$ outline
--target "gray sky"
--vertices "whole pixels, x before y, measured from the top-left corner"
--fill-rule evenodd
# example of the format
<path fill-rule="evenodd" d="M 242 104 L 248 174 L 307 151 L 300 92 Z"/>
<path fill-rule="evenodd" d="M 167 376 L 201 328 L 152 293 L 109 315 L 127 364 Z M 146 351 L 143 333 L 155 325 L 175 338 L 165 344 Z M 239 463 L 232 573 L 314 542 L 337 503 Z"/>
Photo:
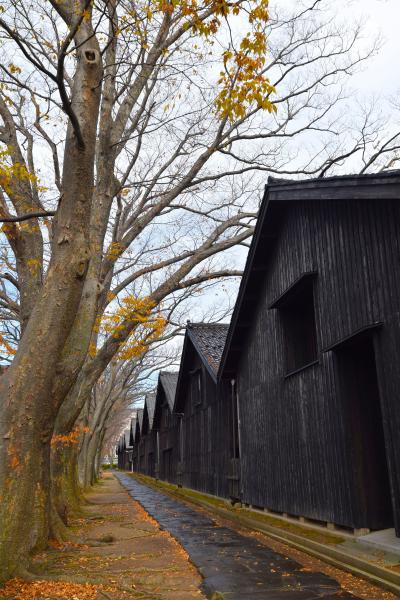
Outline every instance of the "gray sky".
<path fill-rule="evenodd" d="M 399 31 L 400 15 L 400 0 L 341 0 L 337 1 L 338 11 L 344 10 L 344 14 L 348 13 L 350 18 L 356 19 L 362 17 L 367 18 L 366 25 L 367 31 L 372 38 L 380 31 L 385 43 L 378 56 L 370 60 L 361 74 L 355 75 L 351 85 L 368 93 L 390 95 L 400 91 L 400 70 L 399 66 L 400 52 L 400 35 Z"/>

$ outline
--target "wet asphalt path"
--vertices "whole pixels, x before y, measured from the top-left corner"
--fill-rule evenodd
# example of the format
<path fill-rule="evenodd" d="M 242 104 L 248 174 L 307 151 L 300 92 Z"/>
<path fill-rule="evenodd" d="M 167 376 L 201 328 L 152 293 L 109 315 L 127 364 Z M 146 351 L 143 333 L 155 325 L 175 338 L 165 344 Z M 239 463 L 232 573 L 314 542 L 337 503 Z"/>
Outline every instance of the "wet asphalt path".
<path fill-rule="evenodd" d="M 210 598 L 214 592 L 219 591 L 226 600 L 312 600 L 322 598 L 326 600 L 353 600 L 357 597 L 344 591 L 338 582 L 326 575 L 318 572 L 302 571 L 302 565 L 291 559 L 275 552 L 255 539 L 243 536 L 234 530 L 217 525 L 213 519 L 162 493 L 139 483 L 132 478 L 121 473 L 115 473 L 121 483 L 152 517 L 180 543 L 189 555 L 191 560 L 199 570 L 204 578 L 203 591 Z"/>

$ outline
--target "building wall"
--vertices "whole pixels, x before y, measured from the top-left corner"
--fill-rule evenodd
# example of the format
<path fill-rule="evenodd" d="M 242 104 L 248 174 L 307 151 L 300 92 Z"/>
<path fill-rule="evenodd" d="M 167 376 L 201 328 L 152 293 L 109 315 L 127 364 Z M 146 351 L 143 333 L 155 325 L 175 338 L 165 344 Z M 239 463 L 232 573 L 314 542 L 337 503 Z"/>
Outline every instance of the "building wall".
<path fill-rule="evenodd" d="M 349 429 L 349 417 L 339 374 L 339 357 L 336 351 L 321 352 L 326 348 L 362 328 L 382 320 L 384 326 L 373 333 L 383 425 L 396 519 L 399 528 L 400 405 L 398 397 L 400 388 L 400 251 L 400 205 L 398 201 L 354 201 L 296 202 L 286 211 L 277 241 L 269 257 L 264 288 L 256 306 L 257 314 L 249 330 L 237 375 L 241 425 L 242 473 L 242 497 L 245 502 L 275 510 L 354 527 L 368 526 L 360 516 L 360 507 L 354 491 L 358 474 L 353 462 L 354 434 Z M 268 308 L 302 273 L 316 271 L 314 294 L 319 363 L 285 378 L 285 347 L 283 325 L 279 310 Z"/>
<path fill-rule="evenodd" d="M 171 412 L 164 394 L 161 403 L 161 409 L 159 431 L 159 475 L 160 479 L 173 483 L 180 483 L 180 442 L 179 427 L 179 417 Z"/>
<path fill-rule="evenodd" d="M 150 476 L 155 477 L 156 473 L 156 460 L 157 450 L 156 431 L 151 431 L 143 436 L 144 456 L 144 462 L 141 471 L 142 473 Z"/>
<path fill-rule="evenodd" d="M 137 471 L 138 459 L 138 449 L 136 445 L 136 444 L 133 445 L 132 454 L 132 471 Z"/>
<path fill-rule="evenodd" d="M 118 445 L 117 454 L 117 465 L 119 469 L 123 469 L 124 468 L 123 453 L 119 446 Z"/>
<path fill-rule="evenodd" d="M 229 497 L 232 491 L 229 477 L 232 469 L 231 464 L 231 421 L 230 400 L 226 390 L 223 386 L 217 391 L 217 386 L 196 353 L 194 354 L 190 365 L 188 365 L 187 372 L 200 368 L 202 385 L 202 393 L 201 402 L 195 402 L 190 391 L 190 376 L 188 375 L 183 391 L 185 399 L 182 423 L 183 447 L 183 477 L 182 482 L 185 487 L 222 497 Z"/>
<path fill-rule="evenodd" d="M 146 474 L 146 436 L 141 435 L 137 443 L 137 472 L 138 472 L 142 474 Z"/>

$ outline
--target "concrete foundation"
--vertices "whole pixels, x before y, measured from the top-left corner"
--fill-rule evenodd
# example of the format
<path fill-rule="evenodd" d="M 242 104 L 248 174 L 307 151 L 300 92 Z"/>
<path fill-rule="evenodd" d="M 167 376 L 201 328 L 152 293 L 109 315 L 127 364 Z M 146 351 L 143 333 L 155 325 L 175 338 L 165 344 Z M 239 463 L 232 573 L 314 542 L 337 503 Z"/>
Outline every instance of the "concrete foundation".
<path fill-rule="evenodd" d="M 390 553 L 397 554 L 400 556 L 400 538 L 395 536 L 395 529 L 386 529 L 384 530 L 378 531 L 364 535 L 356 541 L 357 543 L 371 547 L 378 548 Z"/>

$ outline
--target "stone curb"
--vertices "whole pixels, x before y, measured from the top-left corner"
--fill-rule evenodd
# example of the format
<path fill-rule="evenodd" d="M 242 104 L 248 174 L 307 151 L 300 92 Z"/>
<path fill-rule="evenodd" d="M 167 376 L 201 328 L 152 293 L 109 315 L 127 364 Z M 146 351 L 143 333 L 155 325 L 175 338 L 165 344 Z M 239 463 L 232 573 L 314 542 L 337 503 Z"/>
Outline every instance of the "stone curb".
<path fill-rule="evenodd" d="M 157 490 L 178 499 L 200 507 L 233 523 L 239 524 L 247 529 L 264 533 L 275 540 L 293 547 L 323 561 L 357 576 L 365 579 L 379 586 L 400 596 L 400 575 L 388 569 L 349 554 L 343 551 L 318 542 L 313 541 L 301 536 L 252 519 L 246 516 L 235 514 L 228 510 L 216 506 L 204 500 L 197 499 L 185 494 L 185 488 L 176 488 L 180 491 L 176 493 L 168 487 L 164 487 L 163 482 L 153 480 L 140 474 L 137 478 Z M 133 473 L 128 474 L 135 477 Z"/>

